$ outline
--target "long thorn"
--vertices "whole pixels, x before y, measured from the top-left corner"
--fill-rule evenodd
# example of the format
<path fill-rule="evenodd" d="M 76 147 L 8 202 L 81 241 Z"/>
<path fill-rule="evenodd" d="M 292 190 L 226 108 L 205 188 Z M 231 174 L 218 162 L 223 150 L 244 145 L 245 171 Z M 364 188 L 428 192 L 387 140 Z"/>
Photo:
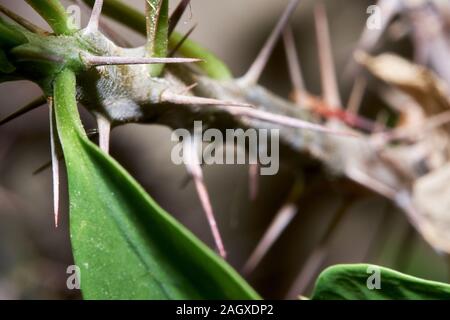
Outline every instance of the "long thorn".
<path fill-rule="evenodd" d="M 96 0 L 91 13 L 90 19 L 86 28 L 84 32 L 86 33 L 90 33 L 97 32 L 98 30 L 100 17 L 101 15 L 103 4 L 103 0 Z"/>
<path fill-rule="evenodd" d="M 273 245 L 292 220 L 295 216 L 298 211 L 297 205 L 290 203 L 284 206 L 276 215 L 269 227 L 247 261 L 242 271 L 244 275 L 248 275 L 252 272 L 265 256 L 269 250 Z"/>
<path fill-rule="evenodd" d="M 395 201 L 397 198 L 398 193 L 395 189 L 381 181 L 375 179 L 366 173 L 359 169 L 355 168 L 349 168 L 345 174 L 352 180 L 368 188 L 369 189 L 374 191 L 390 200 Z"/>
<path fill-rule="evenodd" d="M 79 55 L 86 66 L 91 67 L 109 65 L 125 65 L 148 64 L 157 64 L 180 63 L 190 63 L 203 61 L 201 59 L 187 58 L 156 58 L 134 57 L 106 56 L 97 56 L 82 54 Z"/>
<path fill-rule="evenodd" d="M 45 30 L 40 28 L 29 21 L 18 15 L 2 5 L 0 5 L 0 12 L 1 12 L 14 21 L 19 24 L 23 27 L 32 32 L 35 33 L 43 35 L 49 34 L 50 33 Z"/>
<path fill-rule="evenodd" d="M 301 0 L 291 0 L 279 20 L 274 29 L 261 50 L 259 54 L 247 72 L 243 77 L 242 80 L 244 84 L 253 84 L 257 83 L 274 49 L 276 44 L 287 24 L 291 16 Z"/>
<path fill-rule="evenodd" d="M 378 145 L 384 145 L 394 140 L 406 139 L 410 138 L 415 135 L 422 135 L 433 130 L 450 123 L 450 111 L 445 111 L 439 114 L 429 117 L 423 124 L 411 127 L 400 127 L 396 129 L 378 134 L 376 141 Z"/>
<path fill-rule="evenodd" d="M 96 118 L 98 127 L 99 139 L 99 145 L 100 149 L 106 153 L 109 153 L 110 135 L 111 128 L 111 124 L 110 121 L 100 114 L 96 114 Z"/>
<path fill-rule="evenodd" d="M 197 24 L 196 24 L 192 26 L 188 31 L 170 52 L 168 56 L 169 57 L 173 57 L 179 49 L 189 37 L 195 29 L 197 26 Z"/>
<path fill-rule="evenodd" d="M 295 44 L 293 32 L 291 27 L 287 26 L 283 32 L 283 37 L 287 60 L 289 72 L 290 77 L 294 92 L 300 93 L 304 91 L 305 87 L 300 65 L 299 58 Z"/>
<path fill-rule="evenodd" d="M 304 293 L 310 283 L 314 279 L 328 254 L 331 241 L 336 232 L 348 213 L 349 213 L 354 200 L 352 197 L 344 199 L 342 204 L 338 208 L 337 212 L 335 212 L 331 220 L 321 238 L 311 254 L 308 257 L 305 263 L 293 283 L 290 289 L 287 297 L 292 298 Z"/>
<path fill-rule="evenodd" d="M 37 175 L 45 171 L 51 167 L 52 165 L 52 161 L 50 158 L 50 160 L 46 162 L 41 165 L 36 169 L 32 172 L 32 175 Z M 93 138 L 98 136 L 98 134 L 97 129 L 91 129 L 86 131 L 88 138 L 92 140 Z M 63 157 L 62 152 L 58 152 L 58 149 L 57 151 L 57 159 L 59 160 L 63 159 Z"/>
<path fill-rule="evenodd" d="M 190 0 L 182 0 L 174 11 L 170 17 L 169 24 L 168 35 L 169 33 L 169 37 L 175 29 L 186 9 L 190 4 Z"/>
<path fill-rule="evenodd" d="M 363 99 L 365 90 L 367 85 L 367 81 L 366 78 L 361 75 L 359 75 L 355 80 L 353 86 L 349 99 L 347 106 L 347 111 L 350 113 L 354 114 L 358 114 L 361 103 Z"/>
<path fill-rule="evenodd" d="M 99 29 L 103 31 L 106 35 L 118 45 L 122 47 L 128 47 L 128 48 L 132 47 L 132 44 L 121 35 L 110 27 L 108 24 L 100 20 L 99 23 Z M 91 13 L 91 7 L 90 7 L 82 0 L 69 0 L 72 2 L 82 9 L 82 14 L 87 14 Z"/>
<path fill-rule="evenodd" d="M 297 203 L 304 190 L 303 179 L 297 178 L 293 185 L 286 202 L 277 213 L 261 239 L 245 264 L 243 268 L 243 274 L 249 275 L 257 266 L 265 256 L 273 245 L 276 242 L 298 212 L 298 208 Z"/>
<path fill-rule="evenodd" d="M 321 80 L 324 99 L 329 106 L 335 109 L 342 105 L 341 103 L 333 58 L 329 30 L 327 15 L 323 4 L 317 4 L 314 11 L 319 56 Z"/>
<path fill-rule="evenodd" d="M 56 130 L 56 125 L 54 116 L 53 103 L 52 99 L 50 97 L 48 100 L 49 109 L 50 131 L 51 154 L 52 166 L 53 188 L 53 197 L 54 217 L 55 227 L 58 227 L 59 209 L 59 181 L 60 177 L 59 172 L 59 164 L 57 152 L 57 144 L 58 134 Z"/>
<path fill-rule="evenodd" d="M 30 103 L 16 111 L 11 114 L 0 120 L 0 126 L 21 116 L 22 115 L 26 114 L 26 113 L 46 104 L 47 100 L 44 96 L 42 96 L 38 98 L 30 102 Z"/>
<path fill-rule="evenodd" d="M 247 107 L 251 108 L 250 104 L 238 102 L 229 101 L 225 101 L 216 99 L 184 95 L 174 94 L 168 91 L 164 91 L 161 95 L 161 102 L 168 102 L 176 104 L 195 105 L 207 105 L 224 106 Z"/>
<path fill-rule="evenodd" d="M 295 118 L 279 115 L 264 111 L 246 107 L 231 107 L 225 106 L 221 108 L 236 116 L 241 116 L 256 119 L 289 127 L 304 129 L 326 133 L 331 134 L 353 137 L 358 137 L 359 135 L 357 133 L 348 131 L 336 130 L 328 128 L 322 125 L 316 124 Z"/>
<path fill-rule="evenodd" d="M 196 147 L 195 142 L 186 142 L 184 145 L 183 151 L 185 154 L 185 164 L 188 171 L 191 176 L 192 176 L 200 202 L 204 211 L 209 225 L 217 248 L 220 255 L 224 258 L 226 257 L 226 253 L 213 211 L 208 192 L 204 182 L 202 170 L 199 161 Z"/>

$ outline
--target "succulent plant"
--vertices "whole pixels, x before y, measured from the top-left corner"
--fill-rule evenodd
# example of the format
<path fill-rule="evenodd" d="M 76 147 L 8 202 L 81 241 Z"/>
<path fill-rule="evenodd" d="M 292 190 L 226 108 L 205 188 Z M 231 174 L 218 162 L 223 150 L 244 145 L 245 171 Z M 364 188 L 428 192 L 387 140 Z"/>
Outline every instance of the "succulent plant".
<path fill-rule="evenodd" d="M 169 0 L 146 0 L 145 15 L 117 0 L 84 1 L 93 8 L 88 25 L 80 31 L 72 26 L 64 8 L 58 0 L 26 0 L 53 29 L 51 34 L 0 5 L 0 11 L 10 19 L 0 19 L 0 82 L 24 79 L 33 81 L 42 88 L 43 95 L 1 121 L 0 125 L 45 104 L 49 106 L 54 193 L 55 225 L 59 222 L 59 158 L 64 157 L 69 181 L 71 239 L 75 261 L 81 270 L 84 298 L 133 298 L 178 299 L 182 298 L 259 299 L 259 295 L 225 262 L 226 252 L 203 179 L 202 167 L 194 161 L 186 165 L 193 180 L 214 238 L 219 257 L 159 206 L 119 164 L 108 155 L 110 129 L 129 123 L 163 124 L 173 129 L 184 128 L 191 130 L 195 120 L 201 120 L 209 126 L 223 131 L 229 128 L 275 128 L 280 130 L 281 147 L 288 163 L 296 170 L 296 158 L 309 153 L 338 175 L 342 175 L 391 200 L 405 212 L 413 225 L 434 248 L 448 253 L 450 249 L 448 237 L 435 223 L 434 209 L 417 200 L 419 190 L 414 185 L 423 176 L 414 165 L 401 171 L 396 167 L 400 158 L 385 160 L 390 154 L 380 157 L 380 143 L 384 147 L 403 132 L 378 133 L 381 125 L 359 115 L 351 109 L 343 109 L 333 64 L 326 14 L 322 6 L 318 5 L 315 12 L 323 96 L 315 97 L 307 92 L 302 77 L 289 20 L 300 1 L 291 0 L 260 52 L 245 75 L 235 79 L 223 61 L 185 35 L 175 32 L 177 24 L 190 1 L 183 0 L 169 18 Z M 293 90 L 291 100 L 279 97 L 257 83 L 277 42 L 281 37 L 285 45 Z M 448 297 L 450 291 L 446 285 L 428 282 L 383 269 L 389 289 L 374 298 Z M 352 288 L 343 293 L 332 288 L 342 273 L 352 286 L 352 277 L 358 278 L 367 266 L 340 266 L 320 278 L 313 298 L 370 298 L 370 294 L 351 295 Z M 122 48 L 100 31 L 99 22 L 102 12 L 147 37 L 146 45 L 135 48 Z M 386 56 L 372 57 L 359 50 L 355 56 L 359 62 L 390 84 L 409 89 L 405 79 L 380 71 L 380 65 L 397 58 Z M 244 272 L 252 271 L 282 231 L 280 220 L 275 220 L 245 267 Z M 81 123 L 77 107 L 78 102 L 97 118 L 99 147 L 94 144 Z M 438 79 L 422 70 L 428 86 L 438 92 L 436 96 L 442 98 Z M 395 283 L 420 283 L 421 290 L 395 292 Z M 255 165 L 250 165 L 251 194 L 257 193 Z M 415 74 L 417 66 L 402 60 L 395 63 Z M 355 80 L 356 95 L 363 80 Z M 295 208 L 287 208 L 289 217 L 295 214 Z M 446 99 L 435 99 L 438 103 L 449 103 Z M 434 154 L 441 154 L 443 150 L 433 150 Z M 418 157 L 414 164 L 424 160 Z"/>

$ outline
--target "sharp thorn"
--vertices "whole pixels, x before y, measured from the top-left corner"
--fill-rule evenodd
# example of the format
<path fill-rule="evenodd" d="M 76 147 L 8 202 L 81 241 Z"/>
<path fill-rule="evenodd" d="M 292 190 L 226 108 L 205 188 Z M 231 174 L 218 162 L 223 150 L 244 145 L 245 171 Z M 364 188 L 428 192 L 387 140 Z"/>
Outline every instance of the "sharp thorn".
<path fill-rule="evenodd" d="M 383 146 L 395 140 L 398 140 L 412 138 L 416 135 L 422 135 L 433 130 L 450 123 L 450 111 L 445 111 L 428 118 L 424 123 L 410 127 L 400 127 L 389 131 L 377 133 L 377 134 L 373 136 L 373 143 L 378 146 Z"/>
<path fill-rule="evenodd" d="M 99 29 L 103 31 L 104 31 L 105 35 L 106 35 L 118 45 L 122 47 L 126 47 L 128 48 L 132 47 L 132 44 L 124 37 L 114 30 L 106 23 L 105 23 L 100 20 L 99 23 Z M 88 13 L 91 12 L 91 7 L 88 6 L 84 1 L 80 0 L 70 0 L 73 2 L 79 7 L 82 9 L 82 14 Z"/>
<path fill-rule="evenodd" d="M 96 116 L 97 123 L 98 127 L 99 141 L 99 145 L 100 149 L 106 153 L 109 153 L 110 135 L 111 128 L 111 124 L 109 120 L 107 119 L 102 115 L 97 113 Z"/>
<path fill-rule="evenodd" d="M 99 22 L 102 10 L 103 4 L 103 0 L 96 0 L 91 13 L 90 19 L 86 28 L 83 33 L 93 33 L 98 31 L 99 26 Z"/>
<path fill-rule="evenodd" d="M 52 161 L 51 160 L 46 162 L 40 166 L 35 170 L 33 171 L 32 175 L 36 175 L 41 173 L 45 171 L 46 170 L 51 167 L 52 163 Z M 62 159 L 61 158 L 59 155 L 58 160 Z"/>
<path fill-rule="evenodd" d="M 350 211 L 350 209 L 354 202 L 352 197 L 348 198 L 345 198 L 342 204 L 338 208 L 337 212 L 333 214 L 332 218 L 321 237 L 318 243 L 306 260 L 299 273 L 295 279 L 288 293 L 287 298 L 291 298 L 305 293 L 305 291 L 311 282 L 316 278 L 317 274 L 326 258 L 329 252 L 331 240 L 340 226 L 348 215 Z"/>
<path fill-rule="evenodd" d="M 244 275 L 249 275 L 256 267 L 266 255 L 269 250 L 290 223 L 297 213 L 298 209 L 296 205 L 292 203 L 288 203 L 280 209 L 271 223 L 269 227 L 256 247 L 245 264 L 242 271 Z"/>
<path fill-rule="evenodd" d="M 356 115 L 359 111 L 360 106 L 364 96 L 364 92 L 365 92 L 367 86 L 367 82 L 366 78 L 361 75 L 357 77 L 356 78 L 352 88 L 347 106 L 347 110 L 348 112 Z"/>
<path fill-rule="evenodd" d="M 335 109 L 342 105 L 340 98 L 332 52 L 331 45 L 327 15 L 323 4 L 317 4 L 314 11 L 318 49 L 319 54 L 320 68 L 321 81 L 324 99 L 329 106 Z"/>
<path fill-rule="evenodd" d="M 390 200 L 395 201 L 398 194 L 396 190 L 383 182 L 372 177 L 363 171 L 356 168 L 348 168 L 346 175 L 352 180 L 366 187 L 371 190 L 372 190 Z"/>
<path fill-rule="evenodd" d="M 192 176 L 198 196 L 204 211 L 214 239 L 216 246 L 221 257 L 224 258 L 226 257 L 226 253 L 213 211 L 208 192 L 206 186 L 204 182 L 202 170 L 199 159 L 198 160 L 197 150 L 195 142 L 187 141 L 184 145 L 183 149 L 185 160 L 185 164 L 189 174 Z"/>
<path fill-rule="evenodd" d="M 247 107 L 251 108 L 252 106 L 250 104 L 238 102 L 229 101 L 225 101 L 216 99 L 184 95 L 174 94 L 168 91 L 164 91 L 161 95 L 161 102 L 167 102 L 176 104 L 193 105 L 207 105 L 224 106 L 243 107 Z"/>
<path fill-rule="evenodd" d="M 183 93 L 187 93 L 189 92 L 198 86 L 198 82 L 196 82 L 188 86 L 184 89 Z"/>
<path fill-rule="evenodd" d="M 149 64 L 159 64 L 182 63 L 186 63 L 201 62 L 201 59 L 187 58 L 156 58 L 134 57 L 106 56 L 97 56 L 82 54 L 79 56 L 87 67 L 92 67 L 110 65 L 126 65 Z"/>
<path fill-rule="evenodd" d="M 286 26 L 283 32 L 283 37 L 289 73 L 292 85 L 295 92 L 303 92 L 305 89 L 305 87 L 300 65 L 299 58 L 295 44 L 295 41 L 291 26 Z"/>
<path fill-rule="evenodd" d="M 196 87 L 198 86 L 198 83 L 196 82 L 184 88 L 180 93 L 180 95 L 185 95 L 187 94 Z"/>
<path fill-rule="evenodd" d="M 11 114 L 0 120 L 0 126 L 21 116 L 41 106 L 45 105 L 47 100 L 44 96 L 42 96 L 34 100 L 25 106 L 16 111 Z"/>
<path fill-rule="evenodd" d="M 312 279 L 314 279 L 317 275 L 318 269 L 319 271 L 328 255 L 328 251 L 326 247 L 320 246 L 313 251 L 307 259 L 293 283 L 286 297 L 287 299 L 291 299 L 305 293 L 306 290 Z"/>
<path fill-rule="evenodd" d="M 189 37 L 195 29 L 197 26 L 197 24 L 194 24 L 183 37 L 170 52 L 168 56 L 168 57 L 172 57 L 176 54 L 179 49 Z"/>
<path fill-rule="evenodd" d="M 32 175 L 37 175 L 43 172 L 48 169 L 52 166 L 52 160 L 49 160 L 41 165 L 36 169 L 32 172 Z M 97 129 L 88 129 L 86 133 L 89 139 L 91 139 L 97 136 L 98 134 Z M 63 157 L 62 153 L 57 150 L 57 158 L 59 162 Z"/>
<path fill-rule="evenodd" d="M 302 129 L 312 130 L 329 134 L 339 135 L 353 137 L 358 137 L 361 135 L 359 133 L 348 131 L 331 129 L 325 126 L 309 122 L 303 120 L 282 115 L 275 114 L 268 112 L 251 108 L 243 107 L 234 107 L 230 108 L 226 106 L 221 108 L 232 114 L 236 116 L 241 116 L 246 117 L 277 124 L 284 126 Z"/>
<path fill-rule="evenodd" d="M 171 15 L 170 18 L 169 23 L 169 27 L 168 32 L 169 36 L 172 34 L 179 22 L 186 9 L 190 4 L 191 0 L 182 0 Z"/>
<path fill-rule="evenodd" d="M 59 191 L 60 176 L 59 173 L 59 164 L 57 150 L 58 133 L 57 133 L 53 107 L 53 102 L 50 97 L 48 100 L 49 109 L 50 131 L 51 152 L 52 174 L 53 180 L 52 178 L 53 184 L 53 197 L 54 217 L 55 227 L 58 227 L 59 209 L 59 198 L 60 200 Z"/>
<path fill-rule="evenodd" d="M 274 49 L 276 44 L 287 24 L 291 16 L 301 0 L 291 0 L 283 13 L 280 18 L 274 29 L 269 37 L 255 60 L 246 74 L 242 77 L 241 81 L 245 84 L 253 84 L 257 83 Z"/>

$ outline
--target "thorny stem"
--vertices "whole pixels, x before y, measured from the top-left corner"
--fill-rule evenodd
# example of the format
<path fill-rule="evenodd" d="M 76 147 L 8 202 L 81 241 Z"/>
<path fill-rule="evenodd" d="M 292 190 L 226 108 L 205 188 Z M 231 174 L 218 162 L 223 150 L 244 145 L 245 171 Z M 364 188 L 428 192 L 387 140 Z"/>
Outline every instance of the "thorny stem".
<path fill-rule="evenodd" d="M 219 80 L 230 80 L 232 75 L 228 67 L 212 53 L 190 39 L 186 39 L 183 44 L 179 49 L 180 53 L 185 56 L 194 56 L 206 62 L 198 65 L 209 77 Z M 104 3 L 103 14 L 108 16 L 125 25 L 144 36 L 146 35 L 146 20 L 144 15 L 140 12 L 119 0 L 109 0 Z M 169 47 L 172 48 L 178 44 L 183 36 L 174 31 L 169 38 Z M 82 0 L 92 7 L 94 0 Z"/>
<path fill-rule="evenodd" d="M 419 227 L 418 221 L 424 221 L 426 218 L 420 217 L 412 203 L 410 183 L 415 181 L 405 181 L 398 177 L 390 165 L 380 161 L 376 150 L 367 150 L 362 147 L 369 140 L 366 136 L 351 132 L 347 132 L 347 127 L 340 123 L 339 130 L 332 129 L 295 118 L 286 116 L 285 106 L 292 106 L 282 100 L 269 99 L 254 107 L 228 104 L 221 100 L 217 99 L 221 103 L 210 103 L 200 99 L 209 99 L 188 96 L 166 95 L 167 101 L 176 104 L 211 104 L 221 106 L 220 108 L 235 116 L 277 124 L 286 127 L 308 129 L 332 134 L 323 139 L 318 145 L 298 144 L 293 148 L 297 151 L 304 151 L 311 152 L 330 167 L 376 192 L 389 198 L 406 211 L 414 226 Z M 324 94 L 325 105 L 336 108 L 341 105 L 332 57 L 328 26 L 324 9 L 319 6 L 315 11 L 321 67 L 322 83 Z M 299 0 L 292 0 L 257 59 L 241 82 L 234 82 L 235 86 L 249 91 L 258 87 L 254 85 L 261 74 L 275 43 Z M 61 11 L 62 6 L 56 1 L 42 1 L 28 0 L 48 22 L 57 34 L 69 34 L 74 31 L 67 28 L 67 17 Z M 7 24 L 0 23 L 0 30 L 5 31 L 0 33 L 0 41 L 9 48 L 25 42 L 20 37 L 14 36 L 13 28 L 8 28 Z M 92 60 L 93 65 L 159 63 L 154 60 L 150 62 L 141 60 L 120 60 L 121 57 L 94 57 L 101 60 Z M 226 79 L 231 81 L 231 75 L 222 62 L 210 70 L 204 69 L 209 76 L 218 79 Z M 187 39 L 180 49 L 180 53 L 191 52 L 198 52 L 197 57 L 208 57 L 208 61 L 215 61 L 200 47 Z M 111 0 L 104 3 L 116 4 L 114 15 L 119 16 L 119 20 L 128 22 L 130 10 L 122 12 L 116 8 L 124 8 L 120 1 Z M 238 100 L 245 101 L 239 94 L 227 92 L 221 95 L 222 91 L 213 89 L 209 97 L 226 96 L 239 97 Z M 362 138 L 340 143 L 332 136 L 339 133 L 344 135 L 357 136 Z M 142 34 L 142 21 L 141 16 L 135 16 L 136 20 L 131 22 Z M 357 160 L 352 161 L 347 159 L 350 153 L 358 154 Z M 274 113 L 262 110 L 265 106 L 271 109 Z M 198 111 L 195 106 L 188 111 Z M 376 161 L 377 169 L 371 168 Z M 297 140 L 301 133 L 295 132 Z M 427 233 L 427 228 L 423 227 L 423 233 Z M 208 84 L 203 92 L 208 92 Z M 288 143 L 294 140 L 287 138 Z M 179 42 L 180 34 L 175 42 Z M 240 84 L 248 84 L 246 88 Z M 215 65 L 208 62 L 207 66 Z M 55 20 L 50 19 L 54 14 Z M 380 167 L 383 172 L 379 174 Z M 336 123 L 326 122 L 331 125 Z"/>

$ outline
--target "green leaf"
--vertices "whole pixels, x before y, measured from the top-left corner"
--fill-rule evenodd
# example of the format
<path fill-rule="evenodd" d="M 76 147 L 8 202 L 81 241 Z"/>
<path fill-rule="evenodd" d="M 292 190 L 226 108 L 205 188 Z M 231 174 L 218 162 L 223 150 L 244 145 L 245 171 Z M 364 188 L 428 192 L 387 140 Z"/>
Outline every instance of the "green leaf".
<path fill-rule="evenodd" d="M 54 89 L 54 101 L 57 127 L 66 163 L 69 183 L 71 239 L 75 261 L 81 270 L 81 288 L 85 298 L 91 299 L 259 299 L 256 292 L 227 264 L 154 202 L 128 173 L 115 161 L 87 139 L 80 120 L 76 104 L 76 80 L 73 73 L 65 69 L 56 77 Z"/>
<path fill-rule="evenodd" d="M 168 12 L 169 8 L 169 4 L 168 0 L 146 0 L 146 13 L 147 47 L 148 57 L 166 57 L 168 49 L 168 38 L 169 16 Z M 160 75 L 163 69 L 164 65 L 158 64 L 160 65 L 149 65 L 150 72 L 151 76 L 156 77 Z"/>
<path fill-rule="evenodd" d="M 203 62 L 197 63 L 198 67 L 206 73 L 210 77 L 219 80 L 228 80 L 233 77 L 231 72 L 224 62 L 221 60 L 213 53 L 191 40 L 187 39 L 178 51 L 186 57 L 198 58 L 203 60 Z M 145 36 L 146 34 L 146 20 L 144 15 L 135 9 L 129 6 L 122 1 L 118 0 L 109 0 L 104 2 L 103 13 L 104 14 L 125 25 L 137 32 Z M 169 48 L 175 48 L 183 36 L 175 32 L 174 31 L 169 39 Z M 92 7 L 95 1 L 93 0 L 82 0 Z"/>
<path fill-rule="evenodd" d="M 49 25 L 52 29 L 57 35 L 71 35 L 75 30 L 71 29 L 67 13 L 64 7 L 59 0 L 26 0 L 27 3 L 34 8 Z"/>
<path fill-rule="evenodd" d="M 393 300 L 405 300 L 450 299 L 450 285 L 443 283 L 421 279 L 382 267 L 363 264 L 356 264 L 354 265 L 339 265 L 333 266 L 327 269 L 318 277 L 312 297 L 312 300 L 384 300 L 388 299 Z M 380 289 L 374 288 L 369 290 L 368 282 L 373 285 L 376 284 L 374 278 L 379 274 L 379 279 Z"/>

